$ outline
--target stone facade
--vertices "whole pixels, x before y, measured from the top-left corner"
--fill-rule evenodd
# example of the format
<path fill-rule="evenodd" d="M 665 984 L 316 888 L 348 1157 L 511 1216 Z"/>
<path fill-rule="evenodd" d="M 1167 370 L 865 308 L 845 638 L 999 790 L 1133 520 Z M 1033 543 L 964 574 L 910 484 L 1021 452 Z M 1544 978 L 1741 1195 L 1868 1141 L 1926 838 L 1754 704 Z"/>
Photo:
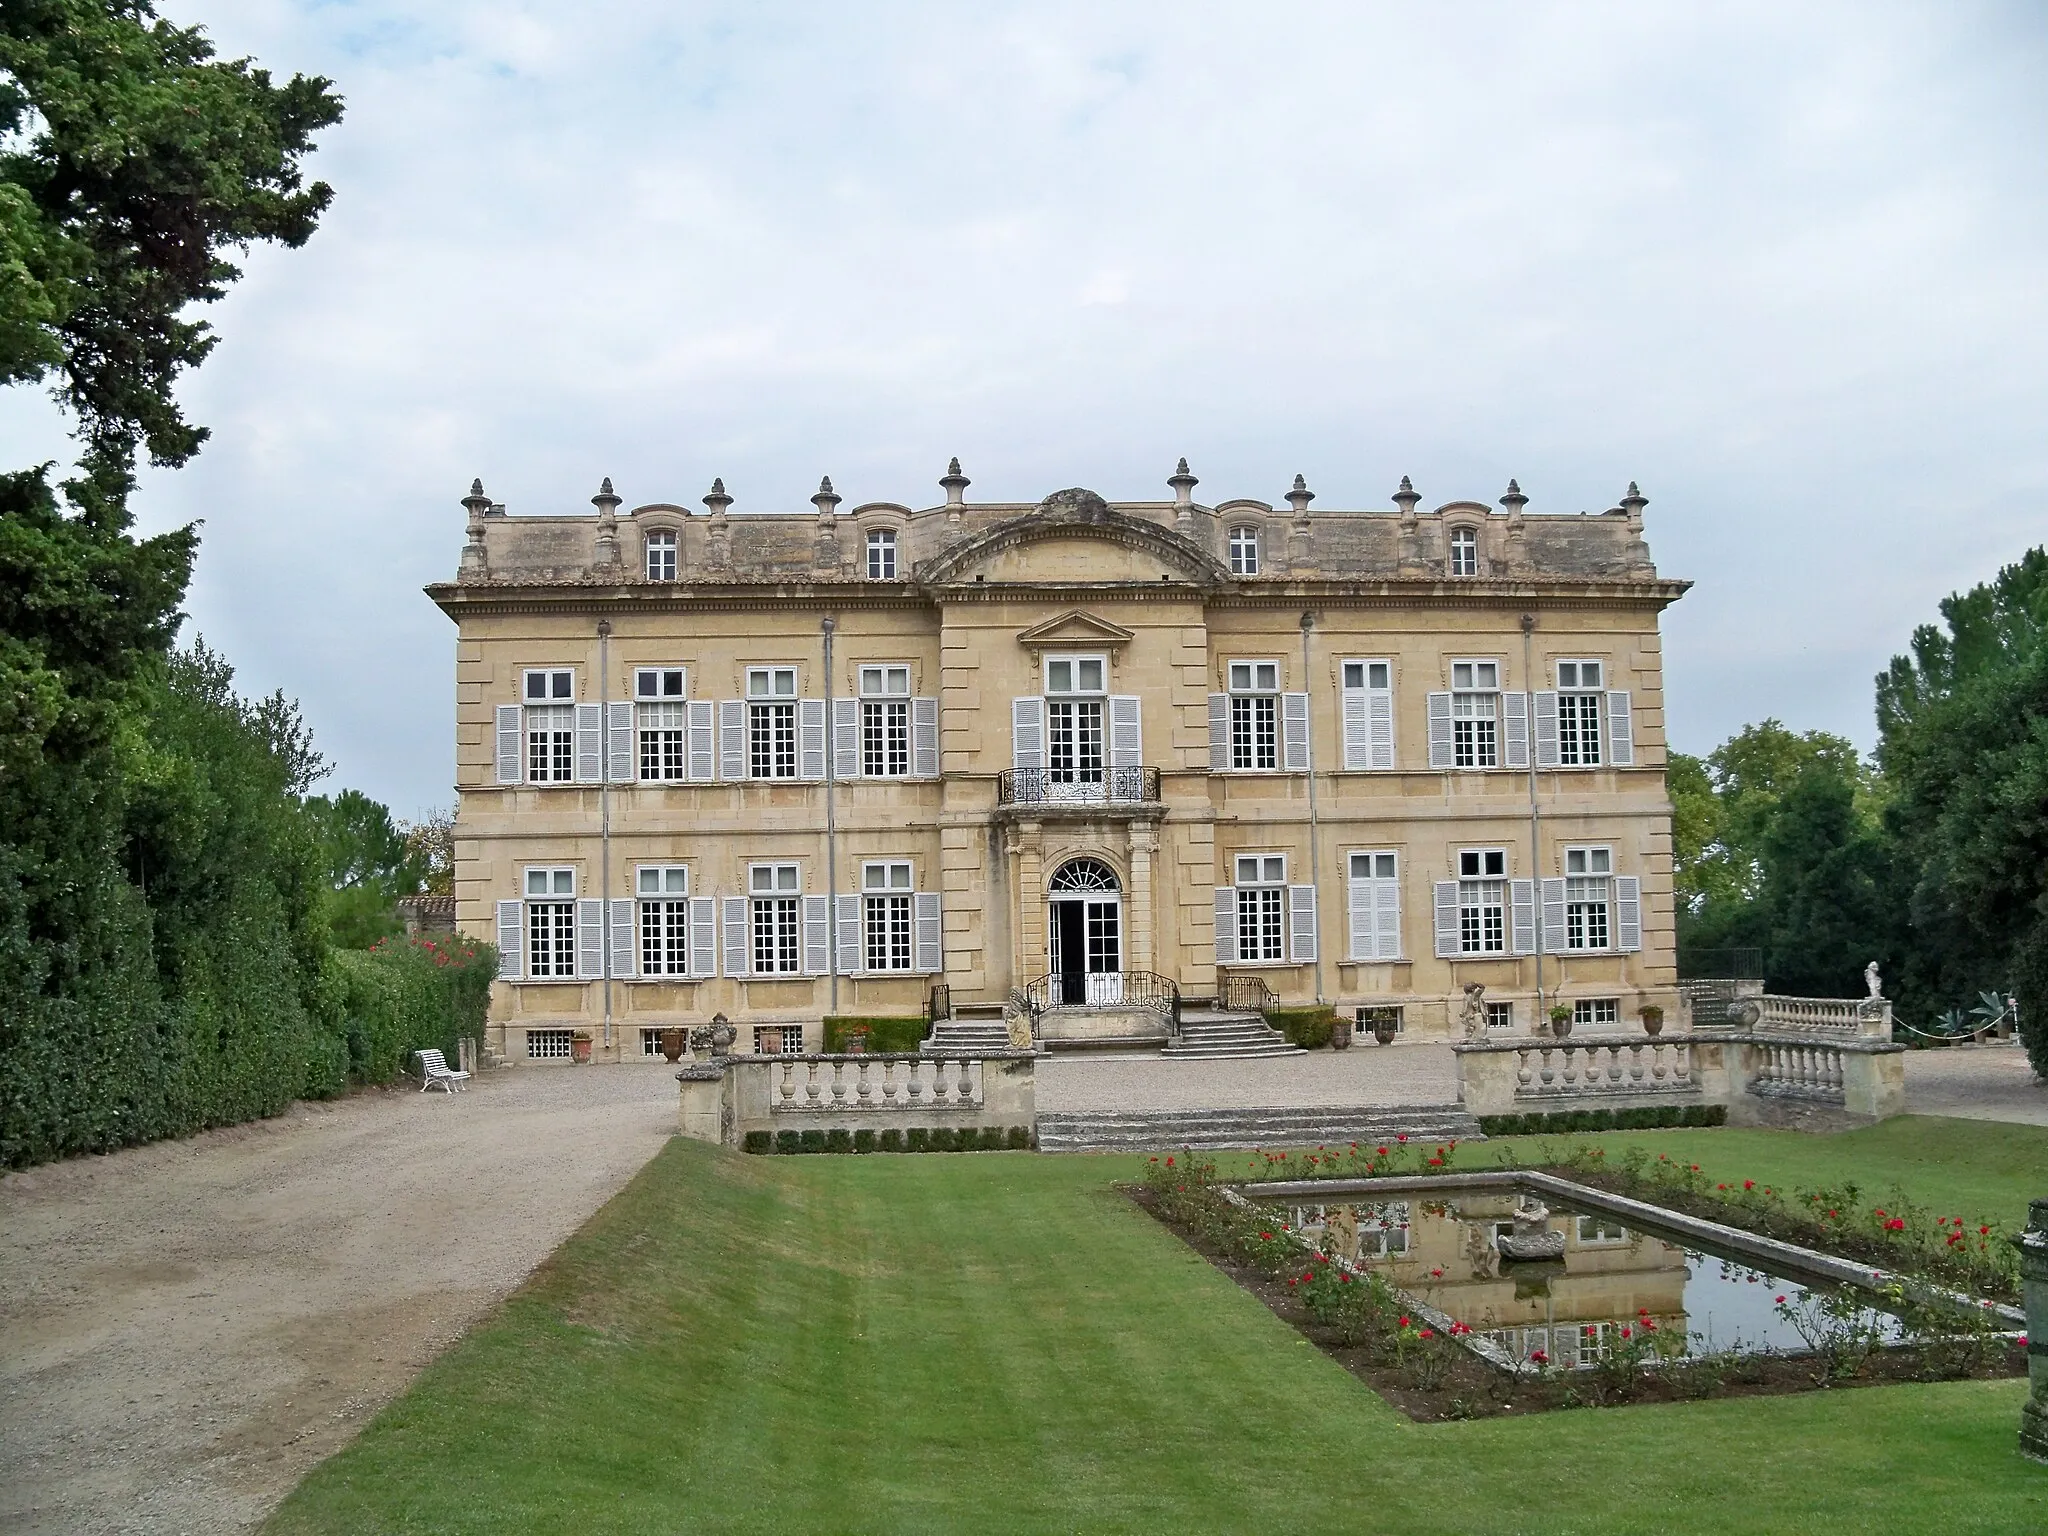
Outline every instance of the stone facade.
<path fill-rule="evenodd" d="M 1655 1003 L 1678 1015 L 1658 615 L 1687 585 L 1657 576 L 1642 535 L 1642 496 L 1597 515 L 1530 516 L 1512 483 L 1499 511 L 1461 500 L 1425 513 L 1405 479 L 1390 511 L 1315 511 L 1299 476 L 1282 509 L 1249 499 L 1202 505 L 1183 462 L 1168 501 L 1111 503 L 1078 489 L 1031 504 L 968 503 L 956 461 L 936 507 L 872 503 L 843 514 L 828 480 L 807 515 L 734 513 L 722 483 L 703 499 L 709 514 L 656 502 L 625 512 L 607 480 L 590 515 L 510 516 L 475 485 L 458 580 L 427 589 L 458 626 L 456 896 L 462 930 L 499 938 L 508 962 L 492 1006 L 493 1043 L 515 1058 L 567 1059 L 567 1030 L 589 1030 L 597 1058 L 642 1059 L 643 1030 L 726 1012 L 748 1048 L 820 1044 L 824 1014 L 916 1014 L 941 980 L 956 1004 L 993 1003 L 1049 975 L 1054 1000 L 1116 1003 L 1121 976 L 1155 972 L 1193 999 L 1217 993 L 1219 975 L 1257 974 L 1286 1002 L 1398 1005 L 1410 1033 L 1447 1034 L 1469 982 L 1484 983 L 1494 1027 L 1524 1033 L 1553 1000 L 1581 1007 L 1589 1028 Z"/>

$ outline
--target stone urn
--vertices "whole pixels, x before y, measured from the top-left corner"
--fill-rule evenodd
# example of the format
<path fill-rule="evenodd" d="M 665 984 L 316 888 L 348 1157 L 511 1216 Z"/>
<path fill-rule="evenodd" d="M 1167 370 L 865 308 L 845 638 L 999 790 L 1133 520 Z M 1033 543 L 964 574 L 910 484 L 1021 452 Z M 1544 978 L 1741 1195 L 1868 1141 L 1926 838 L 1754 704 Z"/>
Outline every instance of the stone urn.
<path fill-rule="evenodd" d="M 1573 1024 L 1572 1012 L 1567 1006 L 1551 1009 L 1549 1016 L 1551 1033 L 1554 1038 L 1561 1039 L 1565 1038 L 1570 1034 Z"/>
<path fill-rule="evenodd" d="M 1385 1046 L 1393 1044 L 1398 1032 L 1398 1025 L 1391 1019 L 1382 1019 L 1375 1022 L 1373 1030 L 1374 1037 L 1378 1044 Z"/>
<path fill-rule="evenodd" d="M 1331 1039 L 1330 1043 L 1333 1050 L 1339 1051 L 1348 1049 L 1352 1041 L 1353 1021 L 1340 1014 L 1332 1021 Z"/>
<path fill-rule="evenodd" d="M 1549 1209 L 1532 1199 L 1525 1198 L 1512 1213 L 1512 1232 L 1499 1234 L 1495 1240 L 1502 1259 L 1512 1261 L 1553 1261 L 1562 1257 L 1566 1242 L 1564 1233 L 1549 1229 Z"/>
<path fill-rule="evenodd" d="M 1653 1037 L 1660 1035 L 1664 1021 L 1664 1010 L 1658 1005 L 1648 1005 L 1641 1009 L 1639 1015 L 1646 1035 Z"/>
<path fill-rule="evenodd" d="M 588 1031 L 577 1030 L 572 1035 L 572 1048 L 571 1059 L 574 1064 L 588 1064 L 592 1061 L 593 1047 L 593 1037 Z"/>
<path fill-rule="evenodd" d="M 662 1029 L 660 1035 L 660 1045 L 663 1056 L 671 1064 L 678 1063 L 686 1047 L 687 1039 L 685 1031 L 679 1026 L 669 1026 Z"/>

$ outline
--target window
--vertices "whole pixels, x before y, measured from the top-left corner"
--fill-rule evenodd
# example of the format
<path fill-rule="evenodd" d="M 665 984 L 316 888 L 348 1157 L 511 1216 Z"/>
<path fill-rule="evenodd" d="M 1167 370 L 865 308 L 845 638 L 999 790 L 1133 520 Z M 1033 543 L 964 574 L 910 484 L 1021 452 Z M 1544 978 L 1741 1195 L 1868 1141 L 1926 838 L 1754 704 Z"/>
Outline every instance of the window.
<path fill-rule="evenodd" d="M 753 959 L 752 969 L 755 974 L 799 974 L 800 968 L 799 921 L 799 873 L 797 864 L 752 865 L 749 878 Z"/>
<path fill-rule="evenodd" d="M 1603 695 L 1603 664 L 1597 660 L 1558 661 L 1558 760 L 1561 766 L 1598 766 L 1602 761 L 1601 707 Z"/>
<path fill-rule="evenodd" d="M 892 530 L 871 530 L 866 536 L 867 574 L 870 580 L 894 580 L 897 575 L 897 534 Z"/>
<path fill-rule="evenodd" d="M 642 866 L 637 871 L 641 972 L 644 976 L 681 976 L 689 974 L 689 927 L 688 874 L 686 866 Z"/>
<path fill-rule="evenodd" d="M 1458 913 L 1460 954 L 1496 954 L 1506 952 L 1506 855 L 1503 849 L 1467 849 L 1459 851 Z"/>
<path fill-rule="evenodd" d="M 1238 958 L 1244 962 L 1275 962 L 1284 960 L 1284 901 L 1286 861 L 1282 855 L 1246 855 L 1235 858 Z"/>
<path fill-rule="evenodd" d="M 1478 541 L 1477 530 L 1470 528 L 1456 528 L 1450 531 L 1450 575 L 1461 577 L 1469 577 L 1478 575 Z"/>
<path fill-rule="evenodd" d="M 552 1059 L 568 1059 L 572 1053 L 572 1029 L 530 1029 L 526 1031 L 526 1057 L 531 1060 Z"/>
<path fill-rule="evenodd" d="M 573 978 L 576 973 L 575 938 L 575 903 L 576 877 L 573 868 L 530 868 L 525 871 L 526 923 L 528 946 L 528 977 L 535 979 L 558 977 Z"/>
<path fill-rule="evenodd" d="M 1458 768 L 1493 768 L 1498 766 L 1498 707 L 1499 667 L 1496 661 L 1469 660 L 1452 663 L 1453 763 Z"/>
<path fill-rule="evenodd" d="M 796 679 L 795 668 L 754 668 L 747 671 L 749 770 L 751 778 L 796 778 L 798 773 Z"/>
<path fill-rule="evenodd" d="M 1242 770 L 1272 770 L 1278 767 L 1279 685 L 1277 662 L 1238 661 L 1229 664 L 1231 768 Z"/>
<path fill-rule="evenodd" d="M 663 1055 L 661 1040 L 664 1031 L 663 1027 L 643 1027 L 639 1030 L 642 1056 L 649 1058 L 659 1057 Z"/>
<path fill-rule="evenodd" d="M 1351 854 L 1351 878 L 1356 880 L 1371 879 L 1394 879 L 1396 870 L 1396 855 L 1392 851 Z"/>
<path fill-rule="evenodd" d="M 1374 689 L 1385 689 L 1390 687 L 1390 663 L 1383 661 L 1348 661 L 1343 664 L 1343 687 L 1348 690 L 1369 688 Z"/>
<path fill-rule="evenodd" d="M 647 534 L 645 550 L 645 566 L 647 578 L 652 581 L 672 582 L 677 579 L 677 540 L 674 531 L 656 530 Z"/>
<path fill-rule="evenodd" d="M 1611 946 L 1610 878 L 1612 859 L 1611 850 L 1603 846 L 1565 849 L 1566 882 L 1565 943 L 1566 950 L 1605 950 Z"/>
<path fill-rule="evenodd" d="M 1398 960 L 1401 956 L 1400 907 L 1397 854 L 1392 851 L 1353 851 L 1349 856 L 1349 886 L 1350 958 L 1353 962 Z"/>
<path fill-rule="evenodd" d="M 1363 1205 L 1358 1210 L 1359 1257 L 1363 1259 L 1398 1256 L 1408 1253 L 1411 1224 L 1411 1210 L 1408 1202 L 1388 1202 Z"/>
<path fill-rule="evenodd" d="M 1046 661 L 1047 761 L 1050 782 L 1055 785 L 1096 784 L 1104 783 L 1106 663 L 1103 657 L 1053 657 Z"/>
<path fill-rule="evenodd" d="M 910 672 L 908 666 L 864 666 L 859 669 L 861 741 L 861 772 L 868 777 L 907 776 L 911 770 L 910 724 Z"/>
<path fill-rule="evenodd" d="M 1576 1237 L 1578 1244 L 1586 1246 L 1606 1246 L 1627 1244 L 1630 1239 L 1630 1232 L 1610 1215 L 1578 1215 L 1576 1219 Z"/>
<path fill-rule="evenodd" d="M 1618 1025 L 1620 1018 L 1618 998 L 1580 999 L 1573 1002 L 1573 1023 L 1575 1027 L 1582 1026 Z"/>
<path fill-rule="evenodd" d="M 1359 1008 L 1356 1013 L 1356 1025 L 1361 1032 L 1374 1031 L 1387 1026 L 1397 1035 L 1404 1030 L 1404 1007 L 1400 1005 L 1367 1005 Z"/>
<path fill-rule="evenodd" d="M 1228 543 L 1230 569 L 1233 575 L 1244 576 L 1257 575 L 1259 568 L 1259 531 L 1250 525 L 1231 528 Z"/>
<path fill-rule="evenodd" d="M 865 863 L 862 877 L 864 954 L 867 971 L 910 971 L 913 967 L 912 928 L 912 865 L 907 861 Z"/>
<path fill-rule="evenodd" d="M 634 671 L 634 691 L 637 719 L 639 779 L 655 781 L 680 781 L 687 777 L 686 712 L 686 672 L 680 668 L 641 668 Z"/>
<path fill-rule="evenodd" d="M 1508 1002 L 1489 1002 L 1485 1004 L 1486 1016 L 1486 1025 L 1489 1030 L 1511 1030 L 1513 1026 L 1513 1013 L 1512 1004 Z"/>
<path fill-rule="evenodd" d="M 538 783 L 569 782 L 573 777 L 574 741 L 574 672 L 569 670 L 529 670 L 524 675 L 523 691 L 528 781 Z"/>

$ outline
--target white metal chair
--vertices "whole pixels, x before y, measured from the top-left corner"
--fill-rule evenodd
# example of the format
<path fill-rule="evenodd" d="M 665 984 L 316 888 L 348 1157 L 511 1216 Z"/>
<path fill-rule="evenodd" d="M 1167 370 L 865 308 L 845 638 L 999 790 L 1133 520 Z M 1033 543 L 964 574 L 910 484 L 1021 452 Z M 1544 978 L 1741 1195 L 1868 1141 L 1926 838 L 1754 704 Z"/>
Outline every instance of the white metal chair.
<path fill-rule="evenodd" d="M 438 1048 L 420 1050 L 415 1053 L 421 1064 L 422 1072 L 422 1093 L 437 1085 L 450 1094 L 461 1090 L 461 1085 L 471 1077 L 469 1072 L 451 1068 L 447 1065 L 444 1053 Z"/>

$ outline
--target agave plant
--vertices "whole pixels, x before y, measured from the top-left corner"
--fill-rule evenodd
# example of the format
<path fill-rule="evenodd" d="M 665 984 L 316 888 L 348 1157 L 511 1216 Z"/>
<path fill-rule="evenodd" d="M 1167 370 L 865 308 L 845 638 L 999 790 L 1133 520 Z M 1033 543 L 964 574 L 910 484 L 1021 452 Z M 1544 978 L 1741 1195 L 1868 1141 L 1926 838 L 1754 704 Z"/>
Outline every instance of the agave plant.
<path fill-rule="evenodd" d="M 1977 1022 L 1976 1027 L 1982 1029 L 1994 1028 L 2006 1018 L 2008 1003 L 1998 992 L 1988 990 L 1981 993 L 1979 1004 L 1970 1011 L 1970 1017 Z"/>
<path fill-rule="evenodd" d="M 1934 1021 L 1935 1032 L 1943 1036 L 1954 1037 L 1964 1036 L 1972 1032 L 1972 1027 L 1965 1015 L 1961 1011 L 1952 1008 L 1937 1016 Z"/>

